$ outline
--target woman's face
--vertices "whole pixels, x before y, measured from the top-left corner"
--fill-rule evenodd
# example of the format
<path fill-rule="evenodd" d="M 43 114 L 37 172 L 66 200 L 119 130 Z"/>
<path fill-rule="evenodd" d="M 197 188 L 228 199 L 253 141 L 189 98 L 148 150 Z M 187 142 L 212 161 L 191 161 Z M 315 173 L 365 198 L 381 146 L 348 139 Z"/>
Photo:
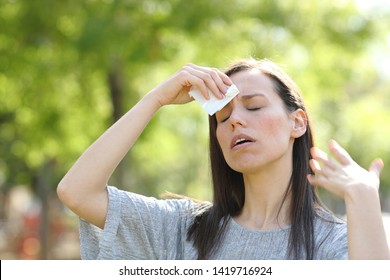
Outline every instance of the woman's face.
<path fill-rule="evenodd" d="M 260 171 L 272 166 L 280 166 L 280 164 L 291 164 L 292 150 L 295 134 L 294 126 L 296 125 L 293 117 L 293 113 L 287 111 L 282 100 L 276 92 L 272 80 L 258 69 L 250 69 L 233 74 L 230 78 L 238 88 L 240 92 L 231 102 L 220 111 L 216 113 L 217 125 L 216 135 L 226 161 L 231 168 L 239 172 L 246 173 L 251 173 Z"/>

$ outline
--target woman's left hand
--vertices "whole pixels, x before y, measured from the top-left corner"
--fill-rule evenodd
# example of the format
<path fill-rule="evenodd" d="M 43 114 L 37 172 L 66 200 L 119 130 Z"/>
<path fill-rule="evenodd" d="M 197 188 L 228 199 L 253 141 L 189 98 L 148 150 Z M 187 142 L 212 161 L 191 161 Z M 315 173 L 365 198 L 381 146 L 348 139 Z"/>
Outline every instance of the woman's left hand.
<path fill-rule="evenodd" d="M 384 165 L 382 159 L 377 159 L 372 162 L 369 169 L 367 170 L 358 165 L 344 149 L 335 141 L 331 140 L 329 143 L 329 148 L 335 159 L 328 157 L 327 154 L 318 148 L 311 148 L 311 154 L 313 158 L 310 162 L 310 166 L 315 175 L 308 175 L 308 179 L 311 185 L 320 186 L 339 197 L 345 199 L 346 195 L 356 191 L 362 188 L 367 190 L 369 189 L 378 191 L 380 181 L 379 177 Z"/>

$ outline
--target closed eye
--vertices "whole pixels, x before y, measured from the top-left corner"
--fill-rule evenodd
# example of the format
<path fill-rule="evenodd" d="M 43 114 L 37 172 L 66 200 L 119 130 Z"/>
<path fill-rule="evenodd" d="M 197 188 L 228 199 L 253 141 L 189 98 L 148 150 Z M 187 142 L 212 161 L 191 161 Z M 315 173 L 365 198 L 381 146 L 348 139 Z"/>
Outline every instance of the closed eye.
<path fill-rule="evenodd" d="M 223 123 L 229 119 L 230 115 L 226 117 L 221 120 L 220 119 L 220 123 Z"/>
<path fill-rule="evenodd" d="M 246 110 L 251 111 L 257 111 L 262 109 L 264 107 L 249 107 L 247 108 L 246 109 Z M 230 117 L 230 115 L 226 116 L 222 118 L 219 120 L 218 121 L 219 123 L 223 123 L 227 121 Z"/>
<path fill-rule="evenodd" d="M 252 111 L 256 111 L 261 109 L 263 107 L 255 107 L 253 108 L 247 108 L 247 110 Z"/>

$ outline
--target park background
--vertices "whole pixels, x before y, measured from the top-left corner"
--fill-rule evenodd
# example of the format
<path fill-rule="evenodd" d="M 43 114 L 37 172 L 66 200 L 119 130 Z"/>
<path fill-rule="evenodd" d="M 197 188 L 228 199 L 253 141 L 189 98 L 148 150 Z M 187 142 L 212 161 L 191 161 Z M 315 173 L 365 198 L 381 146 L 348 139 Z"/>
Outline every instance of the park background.
<path fill-rule="evenodd" d="M 357 162 L 367 168 L 374 157 L 381 157 L 386 163 L 381 178 L 382 211 L 387 222 L 390 208 L 390 2 L 377 0 L 321 0 L 305 1 L 283 0 L 150 0 L 146 1 L 128 0 L 0 0 L 0 259 L 79 259 L 78 219 L 57 200 L 56 185 L 82 152 L 107 128 L 151 89 L 188 62 L 222 69 L 235 59 L 245 57 L 268 58 L 280 64 L 300 86 L 314 125 L 316 144 L 326 151 L 328 139 L 334 138 L 346 148 Z M 193 101 L 185 106 L 168 106 L 157 113 L 135 146 L 116 171 L 110 183 L 123 189 L 158 197 L 169 191 L 204 200 L 211 200 L 208 153 L 208 133 L 207 114 Z M 321 196 L 328 206 L 340 216 L 346 214 L 342 202 L 321 191 Z"/>

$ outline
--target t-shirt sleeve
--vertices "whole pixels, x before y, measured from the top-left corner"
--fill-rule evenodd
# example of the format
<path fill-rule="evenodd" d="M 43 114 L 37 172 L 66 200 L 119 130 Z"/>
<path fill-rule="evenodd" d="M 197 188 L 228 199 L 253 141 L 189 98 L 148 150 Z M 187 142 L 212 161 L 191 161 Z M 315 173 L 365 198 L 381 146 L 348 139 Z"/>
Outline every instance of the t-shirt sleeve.
<path fill-rule="evenodd" d="M 114 187 L 107 187 L 108 195 L 108 210 L 104 229 L 103 230 L 80 218 L 80 247 L 82 259 L 181 259 L 183 252 L 183 242 L 185 242 L 187 229 L 191 221 L 190 214 L 194 202 L 182 199 L 164 200 L 160 200 L 120 190 Z"/>
<path fill-rule="evenodd" d="M 326 220 L 318 220 L 317 227 L 316 237 L 318 246 L 317 258 L 323 260 L 344 260 L 348 259 L 348 249 L 347 228 L 346 223 L 340 219 L 328 215 Z"/>
<path fill-rule="evenodd" d="M 343 224 L 337 224 L 335 227 L 333 232 L 331 236 L 331 242 L 328 243 L 327 255 L 326 259 L 331 260 L 347 260 L 348 258 L 348 245 L 347 232 L 347 228 L 345 223 L 341 223 Z"/>

